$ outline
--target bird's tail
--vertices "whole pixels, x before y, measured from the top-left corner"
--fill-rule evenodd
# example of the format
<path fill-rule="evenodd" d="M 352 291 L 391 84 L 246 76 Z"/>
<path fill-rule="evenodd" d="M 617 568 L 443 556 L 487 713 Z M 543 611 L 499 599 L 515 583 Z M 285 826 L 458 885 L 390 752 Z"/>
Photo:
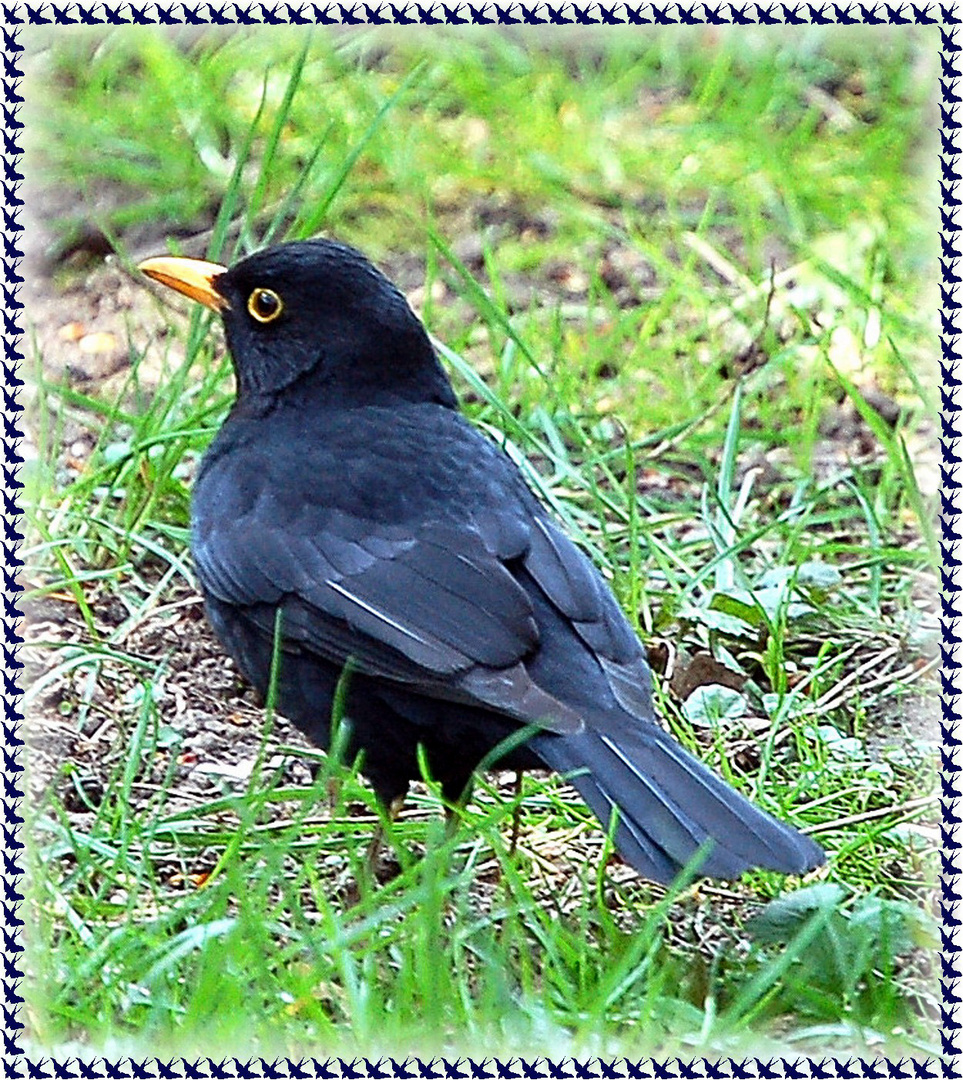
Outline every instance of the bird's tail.
<path fill-rule="evenodd" d="M 621 855 L 643 876 L 668 884 L 705 844 L 706 850 L 697 871 L 700 875 L 731 879 L 756 866 L 785 873 L 805 873 L 824 861 L 824 851 L 810 839 L 755 806 L 688 753 L 661 729 L 635 721 L 609 733 L 595 731 L 569 736 L 540 734 L 528 745 L 551 769 L 570 774 L 569 780 L 606 827 L 616 809 L 619 815 L 613 841 Z"/>

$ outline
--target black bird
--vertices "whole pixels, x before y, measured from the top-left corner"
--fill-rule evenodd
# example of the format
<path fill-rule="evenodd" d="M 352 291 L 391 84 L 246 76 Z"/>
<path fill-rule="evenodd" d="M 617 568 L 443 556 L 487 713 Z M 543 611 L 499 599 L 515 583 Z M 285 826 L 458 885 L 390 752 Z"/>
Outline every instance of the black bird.
<path fill-rule="evenodd" d="M 17 707 L 19 700 L 3 699 L 3 708 L 4 714 L 8 723 L 4 723 L 4 727 L 7 741 L 15 745 L 24 745 L 21 741 L 12 739 L 10 724 L 15 725 L 24 720 L 24 716 Z M 952 723 L 952 718 L 946 721 Z"/>
<path fill-rule="evenodd" d="M 26 925 L 18 916 L 19 903 L 13 904 L 9 904 L 3 903 L 2 905 L 4 920 L 8 925 L 22 927 Z"/>
<path fill-rule="evenodd" d="M 25 257 L 25 252 L 16 246 L 14 240 L 9 237 L 4 236 L 3 241 L 4 252 L 8 258 L 13 259 L 17 258 L 21 259 Z M 8 175 L 22 178 L 22 174 L 17 173 L 13 173 L 5 169 Z M 23 331 L 13 330 L 8 330 L 7 333 L 18 334 Z"/>
<path fill-rule="evenodd" d="M 8 363 L 3 364 L 5 381 L 10 385 L 15 386 L 22 386 L 26 384 L 16 376 L 18 364 L 25 359 L 25 355 L 17 349 L 15 344 L 8 339 L 4 339 L 3 343 L 4 355 Z M 963 354 L 960 354 L 962 359 Z"/>
<path fill-rule="evenodd" d="M 14 490 L 20 490 L 24 488 L 24 484 L 18 479 L 18 475 L 21 465 L 17 464 L 11 469 L 4 465 L 0 465 L 4 479 L 4 484 Z M 18 515 L 22 512 L 14 504 L 13 512 Z M 2 492 L 3 498 L 9 501 L 9 496 L 4 492 Z M 9 396 L 4 389 L 3 393 L 5 398 Z M 14 564 L 22 566 L 22 562 L 19 561 Z M 22 459 L 17 455 L 19 461 L 22 463 Z"/>
<path fill-rule="evenodd" d="M 4 791 L 7 798 L 12 801 L 24 798 L 24 792 L 18 788 L 14 779 L 10 777 L 5 776 L 2 778 Z M 8 915 L 5 920 L 10 924 L 11 921 Z"/>
<path fill-rule="evenodd" d="M 15 322 L 16 316 L 11 317 L 6 311 L 0 310 L 2 317 L 5 331 L 8 335 L 18 337 L 23 334 L 22 327 Z"/>
<path fill-rule="evenodd" d="M 2 162 L 4 174 L 8 180 L 14 181 L 18 180 L 21 181 L 25 179 L 24 175 L 17 170 L 14 163 L 5 160 Z M 24 257 L 22 252 L 19 257 Z"/>
<path fill-rule="evenodd" d="M 3 550 L 6 561 L 9 565 L 16 567 L 22 567 L 26 564 L 18 556 L 19 543 L 15 543 L 9 544 L 0 542 Z M 13 637 L 13 631 L 7 628 L 5 623 L 7 641 L 14 640 L 22 642 L 22 638 Z"/>
<path fill-rule="evenodd" d="M 703 1064 L 706 1070 L 706 1077 L 710 1080 L 728 1080 L 729 1073 L 724 1067 L 721 1062 L 713 1062 L 707 1059 L 703 1059 Z"/>
<path fill-rule="evenodd" d="M 363 770 L 385 808 L 399 807 L 411 780 L 420 778 L 419 744 L 447 800 L 458 801 L 480 761 L 509 735 L 522 739 L 499 762 L 506 767 L 578 771 L 571 781 L 604 824 L 617 812 L 615 846 L 637 872 L 667 882 L 706 845 L 700 874 L 731 878 L 754 866 L 802 874 L 824 861 L 818 845 L 754 806 L 679 746 L 656 722 L 645 652 L 602 577 L 537 500 L 510 459 L 465 419 L 429 336 L 401 293 L 357 250 L 332 241 L 312 240 L 269 248 L 227 268 L 211 263 L 162 256 L 140 264 L 145 274 L 221 312 L 238 382 L 238 399 L 204 459 L 193 492 L 191 549 L 214 630 L 245 676 L 264 693 L 268 688 L 276 613 L 280 612 L 282 651 L 277 689 L 279 709 L 323 746 L 329 742 L 335 688 L 346 686 L 345 713 L 350 722 L 350 756 L 364 750 Z"/>

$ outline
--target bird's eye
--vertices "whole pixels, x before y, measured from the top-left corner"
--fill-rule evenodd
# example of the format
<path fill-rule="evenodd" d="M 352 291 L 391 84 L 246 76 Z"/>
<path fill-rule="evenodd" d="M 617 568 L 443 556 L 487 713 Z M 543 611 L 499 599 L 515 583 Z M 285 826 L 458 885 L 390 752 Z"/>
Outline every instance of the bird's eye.
<path fill-rule="evenodd" d="M 283 309 L 283 304 L 278 294 L 271 289 L 263 288 L 255 288 L 248 297 L 247 308 L 251 316 L 260 323 L 270 323 L 280 315 Z"/>

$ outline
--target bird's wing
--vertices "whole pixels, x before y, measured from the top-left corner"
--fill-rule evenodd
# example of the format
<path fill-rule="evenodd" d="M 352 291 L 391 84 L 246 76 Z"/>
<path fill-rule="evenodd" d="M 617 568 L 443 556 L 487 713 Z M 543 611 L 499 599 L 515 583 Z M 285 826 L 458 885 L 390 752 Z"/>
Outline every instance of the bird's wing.
<path fill-rule="evenodd" d="M 377 523 L 308 503 L 285 517 L 272 504 L 269 484 L 240 513 L 229 517 L 219 513 L 216 529 L 208 526 L 202 514 L 196 522 L 192 545 L 198 574 L 206 593 L 239 608 L 266 633 L 273 633 L 272 606 L 282 605 L 284 639 L 342 664 L 350 658 L 366 673 L 410 684 L 429 694 L 486 706 L 552 731 L 569 734 L 582 730 L 585 722 L 573 709 L 533 683 L 524 662 L 540 642 L 531 599 L 490 543 L 519 543 L 519 529 L 506 523 L 481 531 L 463 524 L 427 523 L 416 529 Z M 208 488 L 205 501 L 216 506 L 216 487 Z"/>
<path fill-rule="evenodd" d="M 540 512 L 533 515 L 528 547 L 524 557 L 524 566 L 557 610 L 568 619 L 577 634 L 594 655 L 602 670 L 609 688 L 620 706 L 639 719 L 652 720 L 651 675 L 642 647 L 608 585 L 588 558 L 556 524 Z"/>

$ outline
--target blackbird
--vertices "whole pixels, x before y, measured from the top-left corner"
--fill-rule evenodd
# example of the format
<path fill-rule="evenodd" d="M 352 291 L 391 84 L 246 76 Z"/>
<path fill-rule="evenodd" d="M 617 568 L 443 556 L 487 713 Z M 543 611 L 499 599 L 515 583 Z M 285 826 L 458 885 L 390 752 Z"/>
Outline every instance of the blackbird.
<path fill-rule="evenodd" d="M 800 874 L 824 861 L 820 846 L 752 804 L 688 753 L 655 722 L 649 670 L 639 641 L 602 576 L 535 497 L 512 460 L 460 414 L 454 391 L 425 330 L 400 291 L 355 248 L 318 238 L 273 246 L 227 267 L 195 260 L 160 256 L 141 263 L 143 273 L 221 313 L 236 374 L 237 399 L 200 465 L 192 498 L 192 554 L 210 622 L 245 677 L 264 695 L 269 687 L 278 609 L 281 642 L 275 688 L 277 708 L 323 748 L 329 745 L 334 695 L 343 699 L 351 755 L 363 750 L 362 769 L 385 808 L 398 806 L 411 780 L 420 778 L 419 749 L 448 801 L 457 802 L 481 760 L 512 733 L 537 724 L 499 763 L 506 768 L 550 768 L 566 775 L 605 826 L 615 815 L 614 846 L 641 875 L 666 883 L 702 848 L 700 874 L 731 879 L 753 866 Z"/>

